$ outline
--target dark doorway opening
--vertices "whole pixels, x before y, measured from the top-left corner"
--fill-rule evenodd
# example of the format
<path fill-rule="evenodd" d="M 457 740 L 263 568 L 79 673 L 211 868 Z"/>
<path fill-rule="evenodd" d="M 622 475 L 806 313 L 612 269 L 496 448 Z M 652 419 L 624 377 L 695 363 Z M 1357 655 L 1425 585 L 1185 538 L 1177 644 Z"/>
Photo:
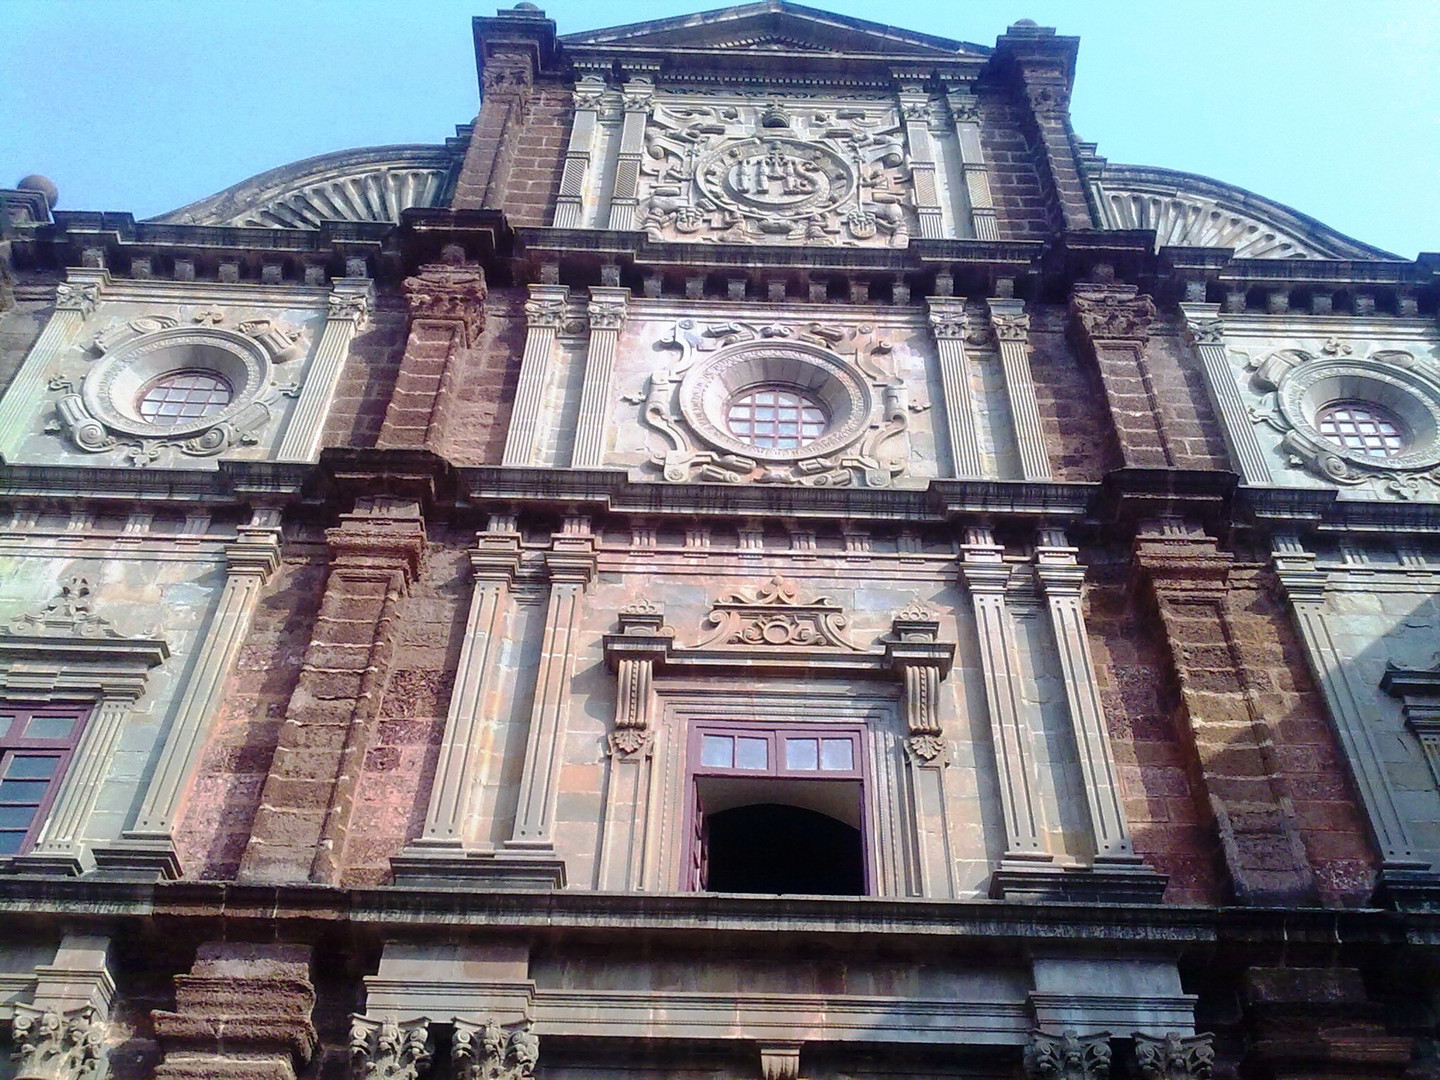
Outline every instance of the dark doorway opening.
<path fill-rule="evenodd" d="M 865 895 L 865 880 L 862 839 L 860 830 L 819 812 L 789 805 L 760 804 L 736 807 L 705 816 L 705 823 L 708 870 L 704 887 L 709 891 L 770 894 Z"/>

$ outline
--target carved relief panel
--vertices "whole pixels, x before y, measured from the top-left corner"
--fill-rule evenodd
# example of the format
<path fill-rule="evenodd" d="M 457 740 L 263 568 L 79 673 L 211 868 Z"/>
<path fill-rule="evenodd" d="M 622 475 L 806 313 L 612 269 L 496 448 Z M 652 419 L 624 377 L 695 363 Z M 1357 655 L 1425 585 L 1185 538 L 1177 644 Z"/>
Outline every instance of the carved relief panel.
<path fill-rule="evenodd" d="M 844 101 L 811 99 L 808 95 L 750 96 L 721 92 L 656 95 L 646 127 L 639 179 L 639 225 L 653 240 L 668 241 L 904 247 L 918 230 L 909 149 L 898 104 L 886 99 Z"/>
<path fill-rule="evenodd" d="M 803 320 L 772 321 L 725 319 L 717 308 L 716 315 L 632 321 L 622 342 L 616 380 L 618 431 L 612 460 L 640 470 L 642 475 L 674 482 L 762 483 L 822 487 L 845 486 L 887 487 L 934 475 L 935 451 L 929 422 L 932 394 L 925 358 L 906 347 L 918 329 L 869 321 Z"/>
<path fill-rule="evenodd" d="M 13 461 L 193 468 L 219 457 L 309 457 L 313 450 L 349 340 L 368 315 L 369 294 L 307 289 L 302 296 L 257 286 L 206 285 L 187 290 L 167 283 L 105 282 L 61 285 L 57 314 L 0 403 L 4 456 Z"/>
<path fill-rule="evenodd" d="M 1249 483 L 1294 487 L 1337 488 L 1343 498 L 1440 502 L 1440 344 L 1430 326 L 1398 320 L 1391 324 L 1336 318 L 1301 319 L 1284 328 L 1263 317 L 1238 315 L 1222 318 L 1208 305 L 1186 305 L 1192 341 L 1200 354 L 1237 463 Z"/>

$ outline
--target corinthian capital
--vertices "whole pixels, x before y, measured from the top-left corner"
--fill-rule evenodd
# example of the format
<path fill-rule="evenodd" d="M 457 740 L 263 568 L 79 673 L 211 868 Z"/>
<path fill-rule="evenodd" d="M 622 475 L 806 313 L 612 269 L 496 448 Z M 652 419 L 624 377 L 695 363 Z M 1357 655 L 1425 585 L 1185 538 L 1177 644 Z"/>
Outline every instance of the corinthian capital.
<path fill-rule="evenodd" d="M 1136 1032 L 1134 1035 L 1137 1063 L 1144 1080 L 1208 1080 L 1212 1073 L 1214 1061 L 1213 1034 L 1207 1033 L 1186 1037 L 1172 1031 L 1159 1038 Z"/>
<path fill-rule="evenodd" d="M 405 279 L 402 286 L 413 320 L 434 320 L 459 323 L 464 329 L 466 347 L 472 344 L 485 326 L 484 301 L 488 293 L 483 270 L 477 266 L 460 266 L 445 264 L 432 264 L 421 267 L 417 275 Z"/>
<path fill-rule="evenodd" d="M 1155 304 L 1148 295 L 1140 294 L 1135 286 L 1116 285 L 1112 286 L 1079 286 L 1071 298 L 1071 313 L 1087 336 L 1096 340 L 1120 340 L 1143 341 L 1148 337 L 1149 327 L 1156 314 Z"/>
<path fill-rule="evenodd" d="M 108 1024 L 98 1019 L 93 1005 L 62 1014 L 54 1010 L 43 1010 L 17 1003 L 13 1031 L 15 1047 L 13 1056 L 19 1064 L 14 1076 L 31 1080 L 77 1080 L 102 1077 L 106 1074 L 108 1053 L 105 1043 Z"/>
<path fill-rule="evenodd" d="M 1085 1035 L 1068 1030 L 1058 1035 L 1034 1032 L 1024 1054 L 1025 1071 L 1032 1080 L 1107 1080 L 1111 1061 L 1110 1037 L 1108 1032 Z"/>

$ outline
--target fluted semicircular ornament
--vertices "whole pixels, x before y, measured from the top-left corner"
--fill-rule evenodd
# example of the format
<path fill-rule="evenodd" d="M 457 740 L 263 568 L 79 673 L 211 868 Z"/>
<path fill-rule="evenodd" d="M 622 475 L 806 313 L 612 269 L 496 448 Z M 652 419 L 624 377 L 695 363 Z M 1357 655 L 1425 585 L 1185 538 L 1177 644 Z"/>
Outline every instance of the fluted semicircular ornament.
<path fill-rule="evenodd" d="M 1106 164 L 1091 184 L 1103 228 L 1121 230 L 1155 230 L 1158 247 L 1176 246 L 1233 248 L 1238 259 L 1397 259 L 1395 255 L 1352 239 L 1306 215 L 1248 191 L 1193 174 L 1159 168 Z"/>
<path fill-rule="evenodd" d="M 326 221 L 396 222 L 404 209 L 439 205 L 445 196 L 453 170 L 459 165 L 459 153 L 445 146 L 403 145 L 350 150 L 318 156 L 262 173 L 209 197 L 152 219 L 156 223 L 269 228 L 316 228 Z"/>

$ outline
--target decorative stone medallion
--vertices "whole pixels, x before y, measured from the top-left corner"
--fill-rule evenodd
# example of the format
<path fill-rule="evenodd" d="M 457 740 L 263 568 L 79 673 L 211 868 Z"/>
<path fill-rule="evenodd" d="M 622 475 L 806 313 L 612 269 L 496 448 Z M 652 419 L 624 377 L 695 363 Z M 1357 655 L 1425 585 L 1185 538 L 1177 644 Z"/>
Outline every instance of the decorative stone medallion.
<path fill-rule="evenodd" d="M 761 229 L 787 235 L 790 230 L 789 218 L 834 210 L 850 197 L 855 187 L 855 171 L 836 153 L 823 146 L 804 144 L 792 139 L 753 138 L 721 146 L 701 159 L 695 175 L 701 191 L 717 202 L 742 213 L 759 216 Z"/>

